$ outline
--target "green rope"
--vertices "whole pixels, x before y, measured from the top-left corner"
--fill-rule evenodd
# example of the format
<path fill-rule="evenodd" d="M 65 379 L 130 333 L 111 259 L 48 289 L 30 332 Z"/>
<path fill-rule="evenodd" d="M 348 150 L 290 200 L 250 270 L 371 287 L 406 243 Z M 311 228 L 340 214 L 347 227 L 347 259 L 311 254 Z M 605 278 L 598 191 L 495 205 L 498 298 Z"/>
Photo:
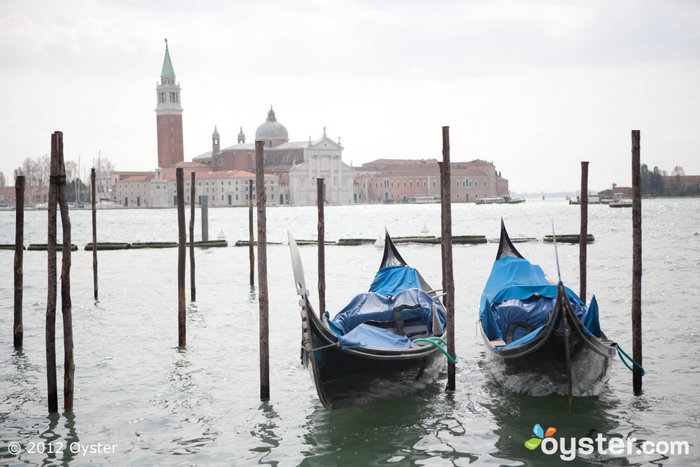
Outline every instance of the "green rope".
<path fill-rule="evenodd" d="M 643 367 L 638 363 L 631 358 L 616 342 L 615 345 L 617 348 L 618 354 L 621 360 L 630 371 L 633 371 L 633 367 L 628 362 L 628 361 L 641 370 L 642 377 L 645 375 L 645 371 Z"/>
<path fill-rule="evenodd" d="M 431 344 L 438 348 L 453 364 L 457 365 L 457 356 L 453 357 L 449 355 L 449 354 L 444 348 L 439 345 L 438 341 L 447 346 L 447 344 L 442 338 L 436 337 L 432 337 L 428 338 L 422 338 L 413 340 L 413 342 L 426 342 Z"/>

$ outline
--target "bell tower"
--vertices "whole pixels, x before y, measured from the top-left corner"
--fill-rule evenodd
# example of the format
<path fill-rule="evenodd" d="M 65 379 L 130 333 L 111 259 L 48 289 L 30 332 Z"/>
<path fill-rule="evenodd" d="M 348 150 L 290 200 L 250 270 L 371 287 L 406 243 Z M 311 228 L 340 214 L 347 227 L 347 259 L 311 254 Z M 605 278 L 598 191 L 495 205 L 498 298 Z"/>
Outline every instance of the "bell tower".
<path fill-rule="evenodd" d="M 158 153 L 158 167 L 168 167 L 184 161 L 182 115 L 183 111 L 180 98 L 180 85 L 176 81 L 168 47 L 167 39 L 165 39 L 166 49 L 161 74 L 161 80 L 156 89 L 157 93 L 157 131 Z"/>

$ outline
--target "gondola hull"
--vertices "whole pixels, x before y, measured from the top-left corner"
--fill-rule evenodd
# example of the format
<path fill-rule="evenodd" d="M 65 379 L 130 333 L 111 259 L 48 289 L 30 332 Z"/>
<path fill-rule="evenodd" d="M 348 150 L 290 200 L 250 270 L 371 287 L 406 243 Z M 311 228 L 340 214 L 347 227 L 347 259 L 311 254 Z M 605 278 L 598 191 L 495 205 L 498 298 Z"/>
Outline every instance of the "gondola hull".
<path fill-rule="evenodd" d="M 489 367 L 496 380 L 504 387 L 512 392 L 534 396 L 559 395 L 569 395 L 569 379 L 566 358 L 566 344 L 563 331 L 555 330 L 541 342 L 532 342 L 534 349 L 515 353 L 507 357 L 500 353 L 482 331 L 482 336 L 488 348 Z M 591 396 L 600 394 L 608 379 L 608 371 L 616 350 L 604 342 L 590 342 L 598 340 L 589 336 L 572 335 L 569 339 L 569 349 L 571 372 L 571 396 Z"/>
<path fill-rule="evenodd" d="M 336 340 L 319 321 L 314 313 L 309 313 L 307 322 L 309 339 L 302 348 L 302 363 L 310 372 L 316 387 L 319 398 L 325 407 L 335 409 L 378 402 L 408 396 L 424 389 L 438 378 L 440 372 L 445 366 L 445 358 L 436 347 L 429 345 L 399 351 L 364 347 L 343 350 L 336 344 Z"/>

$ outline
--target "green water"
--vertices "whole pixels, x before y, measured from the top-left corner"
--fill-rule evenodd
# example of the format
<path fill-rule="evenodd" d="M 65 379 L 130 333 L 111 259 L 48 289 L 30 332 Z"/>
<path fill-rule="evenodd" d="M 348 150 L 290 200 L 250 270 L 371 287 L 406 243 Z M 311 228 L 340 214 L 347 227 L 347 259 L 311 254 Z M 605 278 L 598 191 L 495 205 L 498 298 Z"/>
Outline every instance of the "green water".
<path fill-rule="evenodd" d="M 479 299 L 497 249 L 496 243 L 454 246 L 457 348 L 457 392 L 445 393 L 446 375 L 417 396 L 366 406 L 333 411 L 322 408 L 308 373 L 299 365 L 300 321 L 287 245 L 268 247 L 270 307 L 271 401 L 259 402 L 257 291 L 248 286 L 248 249 L 231 247 L 197 251 L 197 303 L 187 303 L 187 349 L 177 349 L 177 249 L 99 252 L 100 301 L 92 300 L 92 255 L 81 248 L 91 240 L 89 211 L 72 211 L 73 240 L 82 250 L 73 253 L 72 291 L 76 373 L 74 412 L 47 416 L 44 330 L 46 301 L 46 252 L 24 252 L 24 349 L 15 352 L 12 345 L 13 251 L 0 252 L 0 464 L 13 464 L 221 465 L 537 465 L 697 465 L 700 461 L 700 337 L 698 312 L 700 268 L 700 199 L 644 200 L 644 392 L 640 398 L 632 395 L 631 372 L 615 360 L 607 388 L 599 397 L 576 398 L 515 396 L 493 382 L 476 325 Z M 597 239 L 588 249 L 588 301 L 594 292 L 600 305 L 601 325 L 607 335 L 631 353 L 631 211 L 591 205 L 588 229 Z M 512 236 L 541 237 L 550 233 L 552 218 L 558 233 L 576 233 L 580 209 L 561 200 L 530 200 L 518 206 L 453 205 L 454 235 L 481 234 L 496 239 L 502 215 Z M 330 206 L 326 208 L 326 238 L 377 237 L 386 226 L 393 236 L 416 235 L 427 225 L 431 235 L 439 235 L 439 205 L 407 206 Z M 381 249 L 367 246 L 326 247 L 327 308 L 334 314 L 356 293 L 366 290 L 381 260 Z M 101 241 L 172 241 L 177 239 L 175 210 L 122 210 L 98 212 L 98 235 Z M 578 454 L 573 461 L 525 447 L 535 424 L 556 428 L 555 438 L 635 438 L 631 452 Z M 289 229 L 298 238 L 315 238 L 315 207 L 281 207 L 268 210 L 268 240 L 283 242 Z M 211 238 L 223 231 L 231 245 L 238 239 L 247 239 L 247 209 L 210 209 L 209 216 Z M 432 283 L 440 284 L 440 245 L 399 245 L 402 256 Z M 518 244 L 518 250 L 552 277 L 557 274 L 552 246 L 541 242 Z M 559 245 L 562 279 L 573 289 L 578 290 L 578 246 Z M 46 212 L 27 212 L 26 244 L 46 242 Z M 644 442 L 687 441 L 690 454 L 638 453 Z M 300 247 L 309 286 L 316 300 L 316 247 Z M 14 212 L 0 212 L 0 243 L 14 242 Z M 59 404 L 62 408 L 63 342 L 57 337 Z M 63 327 L 58 313 L 57 336 Z"/>

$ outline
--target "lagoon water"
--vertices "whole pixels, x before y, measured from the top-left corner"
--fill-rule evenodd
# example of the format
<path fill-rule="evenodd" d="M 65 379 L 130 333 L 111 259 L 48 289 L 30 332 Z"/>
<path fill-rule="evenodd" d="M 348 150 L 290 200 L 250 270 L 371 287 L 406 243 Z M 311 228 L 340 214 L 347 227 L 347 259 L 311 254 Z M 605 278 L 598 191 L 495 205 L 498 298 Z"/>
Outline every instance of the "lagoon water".
<path fill-rule="evenodd" d="M 92 254 L 82 249 L 91 239 L 91 211 L 71 211 L 73 242 L 81 248 L 73 254 L 71 274 L 75 352 L 74 412 L 47 415 L 44 330 L 47 289 L 46 252 L 24 252 L 24 348 L 15 352 L 12 343 L 13 289 L 13 251 L 0 251 L 0 464 L 59 465 L 63 464 L 182 465 L 467 465 L 700 465 L 700 199 L 656 199 L 643 201 L 643 269 L 644 395 L 632 396 L 631 373 L 619 360 L 614 361 L 607 388 L 598 397 L 576 398 L 515 396 L 494 382 L 486 363 L 485 350 L 476 326 L 479 298 L 497 250 L 497 244 L 455 245 L 457 392 L 445 393 L 446 374 L 429 389 L 414 396 L 368 406 L 330 411 L 321 406 L 308 373 L 300 364 L 300 321 L 287 244 L 268 246 L 271 373 L 271 401 L 259 402 L 258 337 L 258 307 L 255 290 L 248 286 L 248 249 L 232 247 L 236 239 L 248 239 L 247 208 L 222 208 L 209 210 L 210 238 L 224 232 L 230 247 L 196 251 L 197 303 L 190 303 L 188 272 L 187 348 L 177 348 L 177 249 L 99 251 L 99 302 L 92 299 Z M 631 210 L 597 205 L 589 206 L 589 231 L 596 239 L 588 248 L 588 298 L 594 293 L 600 305 L 602 330 L 631 354 Z M 554 278 L 556 274 L 553 246 L 542 242 L 554 219 L 557 233 L 577 233 L 580 209 L 561 199 L 530 199 L 522 205 L 453 205 L 453 235 L 480 234 L 496 239 L 502 216 L 512 237 L 535 237 L 541 240 L 517 245 L 520 252 Z M 393 236 L 418 235 L 426 224 L 432 236 L 440 234 L 440 206 L 436 204 L 333 206 L 326 207 L 326 239 L 380 236 L 385 226 Z M 367 290 L 381 259 L 381 250 L 373 246 L 330 246 L 326 247 L 327 308 L 334 314 L 356 293 Z M 175 210 L 98 210 L 98 241 L 177 241 L 177 215 Z M 554 438 L 622 438 L 631 451 L 580 453 L 571 461 L 524 446 L 536 424 L 557 429 Z M 268 241 L 285 242 L 287 229 L 298 239 L 316 238 L 316 207 L 277 207 L 268 209 Z M 403 257 L 436 287 L 441 282 L 440 245 L 398 245 Z M 558 245 L 563 282 L 578 292 L 578 245 Z M 28 211 L 25 220 L 25 244 L 46 242 L 46 211 Z M 307 282 L 316 301 L 316 247 L 301 247 Z M 14 212 L 0 212 L 0 243 L 14 243 Z M 59 310 L 56 322 L 59 404 L 62 408 L 62 323 Z M 690 453 L 675 454 L 662 452 L 673 441 L 687 441 Z M 641 453 L 642 441 L 654 442 L 661 452 Z"/>

